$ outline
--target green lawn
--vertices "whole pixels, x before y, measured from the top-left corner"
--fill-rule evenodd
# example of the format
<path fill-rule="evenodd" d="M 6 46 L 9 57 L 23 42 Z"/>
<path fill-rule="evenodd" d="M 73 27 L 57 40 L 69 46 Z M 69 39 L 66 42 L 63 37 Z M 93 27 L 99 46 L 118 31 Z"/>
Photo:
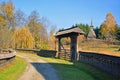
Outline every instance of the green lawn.
<path fill-rule="evenodd" d="M 22 58 L 18 57 L 16 57 L 14 61 L 13 61 L 9 64 L 7 64 L 1 68 L 0 69 L 0 80 L 17 80 L 17 79 L 24 71 L 27 65 L 26 61 Z"/>
<path fill-rule="evenodd" d="M 55 68 L 58 72 L 58 73 L 62 79 L 63 80 L 118 80 L 116 79 L 110 75 L 104 72 L 99 70 L 100 69 L 96 69 L 96 68 L 89 65 L 85 64 L 78 62 L 80 63 L 74 63 L 74 64 L 71 62 L 70 62 L 63 60 L 52 58 L 39 57 L 46 61 L 52 65 L 54 66 L 52 67 L 56 67 Z"/>

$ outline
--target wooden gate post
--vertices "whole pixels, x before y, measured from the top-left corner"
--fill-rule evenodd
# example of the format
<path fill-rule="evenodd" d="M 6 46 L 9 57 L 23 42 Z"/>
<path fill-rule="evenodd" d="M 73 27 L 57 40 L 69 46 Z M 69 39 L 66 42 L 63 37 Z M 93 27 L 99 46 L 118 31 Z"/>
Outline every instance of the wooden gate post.
<path fill-rule="evenodd" d="M 61 37 L 59 37 L 58 40 L 58 53 L 57 57 L 60 58 L 61 46 Z"/>
<path fill-rule="evenodd" d="M 72 62 L 77 60 L 77 35 L 73 35 L 70 37 L 71 41 L 71 49 L 70 47 L 71 53 L 71 57 L 70 61 Z"/>

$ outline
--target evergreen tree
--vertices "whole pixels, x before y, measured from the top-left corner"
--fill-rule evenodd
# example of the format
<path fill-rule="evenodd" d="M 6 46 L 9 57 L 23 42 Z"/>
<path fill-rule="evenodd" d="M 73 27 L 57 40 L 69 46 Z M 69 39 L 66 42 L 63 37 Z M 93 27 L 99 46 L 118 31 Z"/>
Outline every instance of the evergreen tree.
<path fill-rule="evenodd" d="M 81 24 L 76 24 L 77 28 L 78 27 L 85 32 L 85 33 L 86 38 L 89 32 L 90 28 L 88 24 L 84 24 L 80 23 Z"/>
<path fill-rule="evenodd" d="M 120 28 L 119 26 L 116 32 L 116 39 L 119 40 L 120 40 Z"/>

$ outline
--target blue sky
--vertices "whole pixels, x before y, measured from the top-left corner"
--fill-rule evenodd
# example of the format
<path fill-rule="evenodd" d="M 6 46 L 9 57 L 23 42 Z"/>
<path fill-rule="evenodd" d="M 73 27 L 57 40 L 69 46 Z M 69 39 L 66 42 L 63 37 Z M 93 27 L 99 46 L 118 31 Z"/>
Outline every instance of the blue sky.
<path fill-rule="evenodd" d="M 96 28 L 97 25 L 99 27 L 101 23 L 105 20 L 105 17 L 108 12 L 112 12 L 115 17 L 117 24 L 120 24 L 120 0 L 12 0 L 16 8 L 22 10 L 25 14 L 29 15 L 33 10 L 35 10 L 39 13 L 41 17 L 46 17 L 51 23 L 51 24 L 55 25 L 59 28 L 68 28 L 72 26 L 73 24 L 80 23 L 89 24 L 89 26 L 92 18 L 93 24 Z M 5 1 L 9 1 L 7 0 L 0 0 L 0 2 Z"/>

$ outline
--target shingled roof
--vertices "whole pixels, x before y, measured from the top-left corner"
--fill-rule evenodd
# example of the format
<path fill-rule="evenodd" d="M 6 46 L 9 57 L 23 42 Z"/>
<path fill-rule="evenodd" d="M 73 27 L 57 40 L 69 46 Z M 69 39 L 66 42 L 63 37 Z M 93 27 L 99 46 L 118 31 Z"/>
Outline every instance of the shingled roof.
<path fill-rule="evenodd" d="M 93 28 L 94 26 L 92 24 L 92 20 L 91 22 L 90 30 L 87 37 L 88 38 L 96 38 L 96 35 Z"/>
<path fill-rule="evenodd" d="M 84 34 L 84 32 L 78 27 L 73 27 L 75 28 L 71 28 L 67 29 L 57 32 L 55 36 L 57 36 L 55 37 L 59 36 L 67 34 L 72 33 Z"/>
<path fill-rule="evenodd" d="M 90 27 L 90 30 L 88 34 L 87 38 L 96 38 L 96 35 L 93 29 L 93 27 Z"/>

